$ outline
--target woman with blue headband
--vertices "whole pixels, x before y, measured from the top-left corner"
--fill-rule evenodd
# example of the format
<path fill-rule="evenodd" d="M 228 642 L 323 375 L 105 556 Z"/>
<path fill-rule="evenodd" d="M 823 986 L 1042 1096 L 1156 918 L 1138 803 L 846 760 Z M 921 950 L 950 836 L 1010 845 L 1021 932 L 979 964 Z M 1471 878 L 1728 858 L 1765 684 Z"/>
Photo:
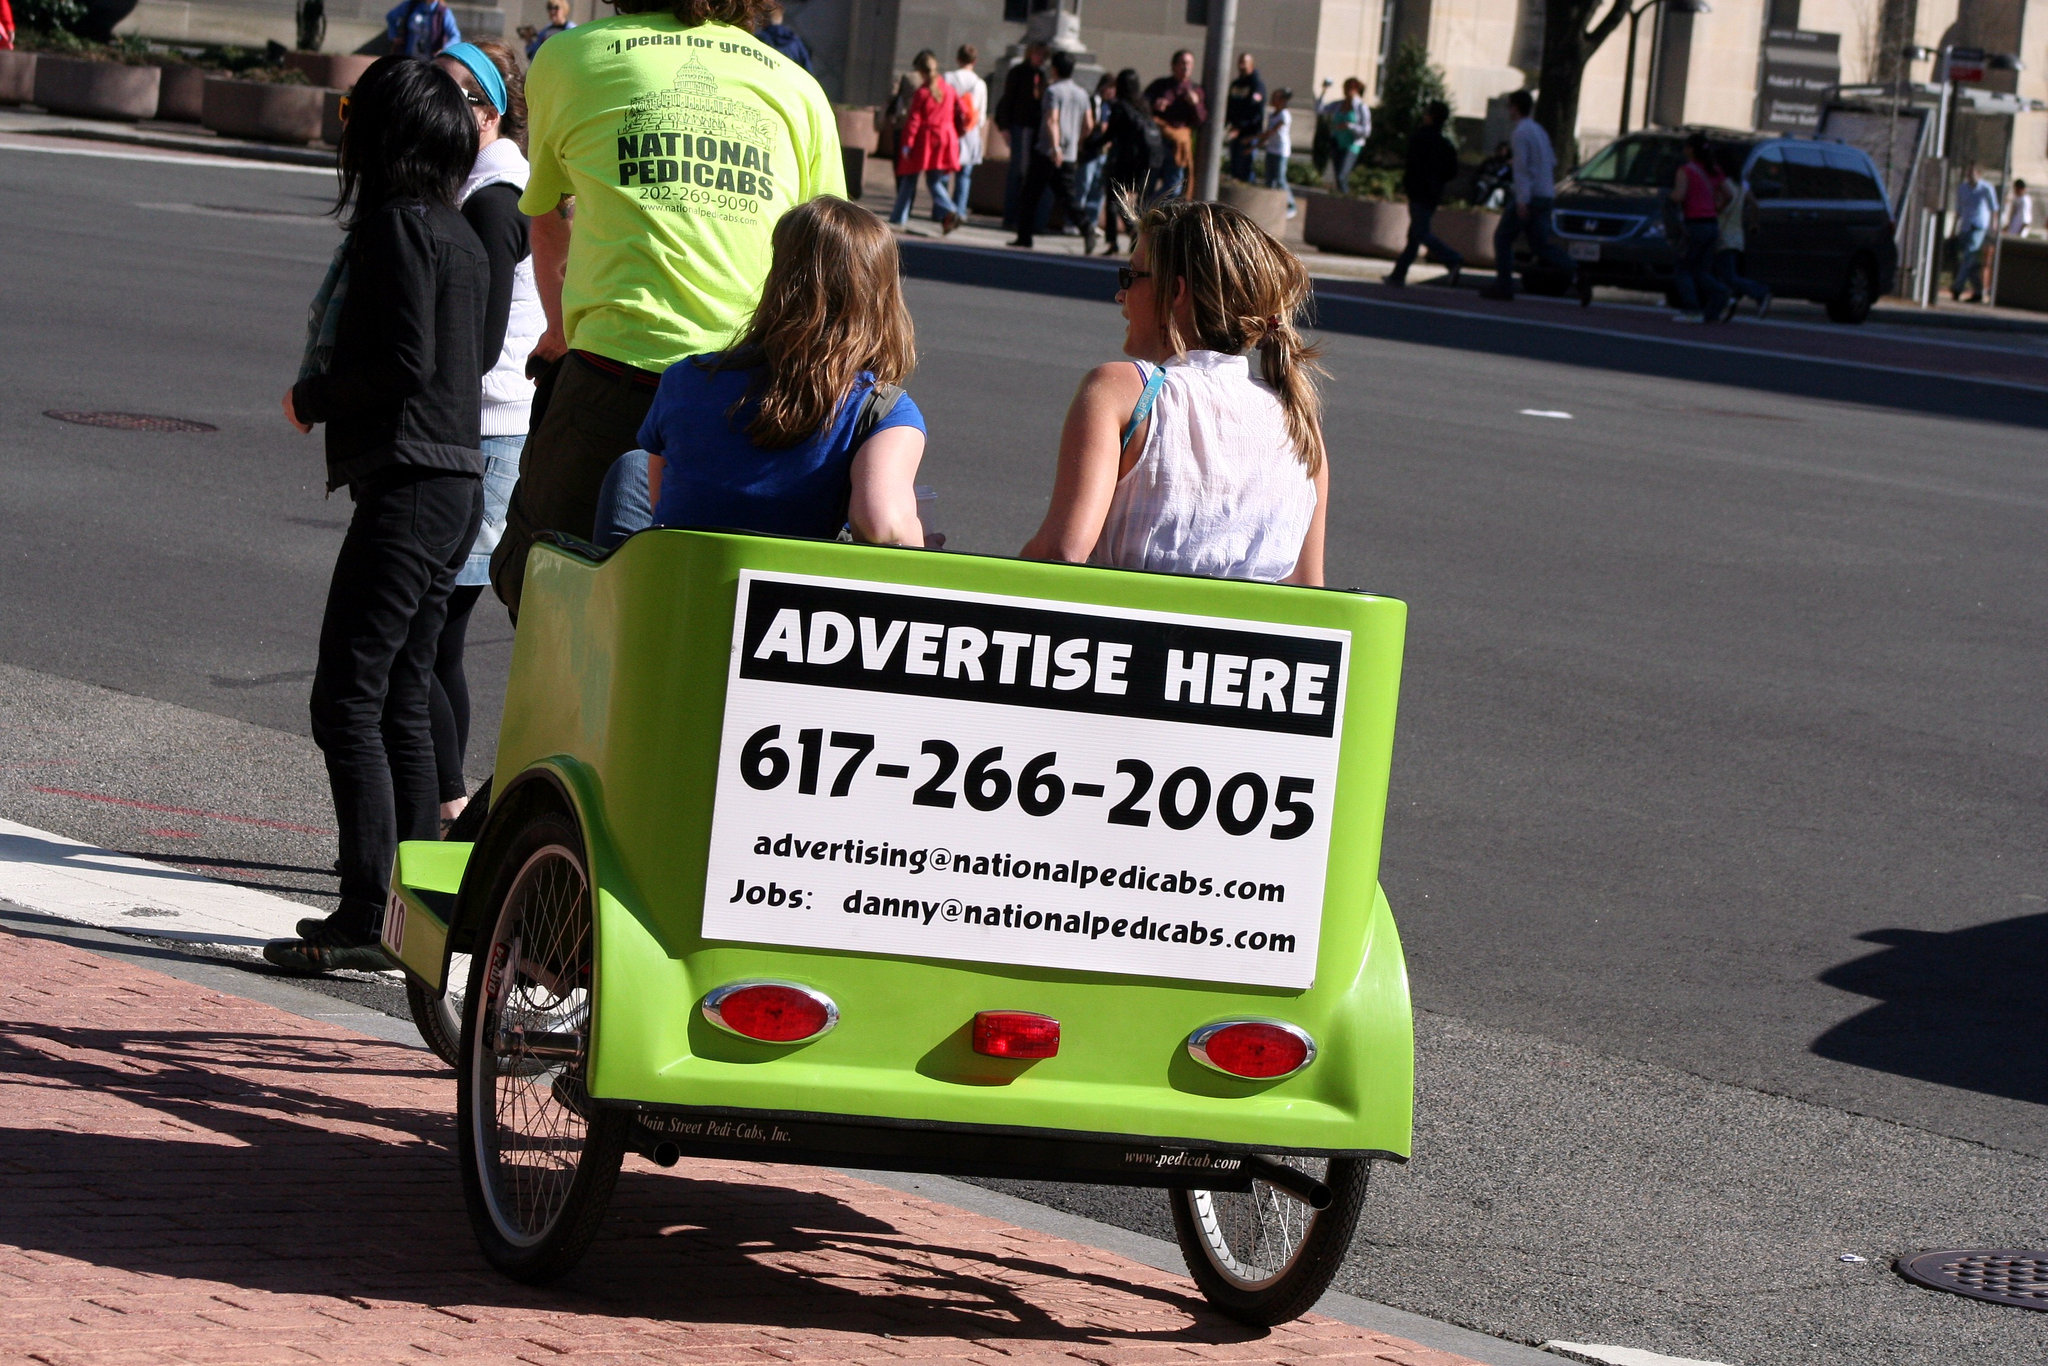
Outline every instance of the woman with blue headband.
<path fill-rule="evenodd" d="M 510 493 L 517 480 L 536 386 L 526 375 L 526 361 L 546 327 L 530 254 L 527 217 L 517 209 L 530 172 L 523 150 L 527 120 L 522 77 L 518 56 L 504 43 L 488 39 L 455 44 L 442 52 L 436 62 L 461 87 L 478 127 L 479 152 L 456 201 L 478 235 L 489 259 L 491 280 L 485 331 L 486 344 L 501 338 L 485 359 L 491 366 L 482 381 L 481 437 L 485 464 L 483 521 L 458 578 L 438 648 L 430 701 L 444 828 L 466 805 L 468 788 L 464 768 L 470 709 L 464 666 L 464 647 L 470 614 L 489 581 L 489 559 L 503 532 Z"/>

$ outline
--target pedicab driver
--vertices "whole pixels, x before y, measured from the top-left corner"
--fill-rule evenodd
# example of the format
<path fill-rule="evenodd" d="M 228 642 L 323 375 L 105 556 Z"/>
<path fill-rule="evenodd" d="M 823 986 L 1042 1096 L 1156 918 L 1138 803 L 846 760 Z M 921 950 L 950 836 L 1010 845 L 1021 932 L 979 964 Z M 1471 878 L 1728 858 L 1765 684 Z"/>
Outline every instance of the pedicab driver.
<path fill-rule="evenodd" d="M 590 538 L 599 485 L 615 458 L 633 448 L 662 372 L 682 357 L 724 349 L 754 307 L 771 261 L 771 232 L 785 210 L 821 194 L 844 194 L 844 173 L 833 110 L 814 77 L 752 34 L 764 22 L 767 0 L 614 0 L 619 15 L 554 35 L 537 53 L 527 82 L 531 176 L 519 207 L 532 218 L 532 252 L 547 328 L 534 353 L 536 363 L 554 365 L 552 392 L 527 442 L 504 536 L 492 558 L 492 584 L 515 614 L 528 549 L 543 528 Z"/>

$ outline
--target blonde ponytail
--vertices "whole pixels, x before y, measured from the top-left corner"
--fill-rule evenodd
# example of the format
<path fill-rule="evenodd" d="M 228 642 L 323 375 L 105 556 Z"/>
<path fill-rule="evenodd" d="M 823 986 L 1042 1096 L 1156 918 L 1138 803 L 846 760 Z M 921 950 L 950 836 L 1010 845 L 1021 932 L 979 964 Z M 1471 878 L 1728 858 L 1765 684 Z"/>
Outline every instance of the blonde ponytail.
<path fill-rule="evenodd" d="M 1317 379 L 1325 373 L 1315 362 L 1320 352 L 1303 339 L 1296 324 L 1306 319 L 1312 297 L 1309 275 L 1300 260 L 1238 209 L 1218 203 L 1171 200 L 1152 207 L 1138 224 L 1137 233 L 1147 243 L 1155 304 L 1161 329 L 1177 355 L 1196 348 L 1236 355 L 1258 349 L 1261 375 L 1280 398 L 1294 452 L 1311 477 L 1320 473 L 1325 457 Z M 1183 336 L 1172 305 L 1184 281 L 1192 304 L 1193 336 Z"/>

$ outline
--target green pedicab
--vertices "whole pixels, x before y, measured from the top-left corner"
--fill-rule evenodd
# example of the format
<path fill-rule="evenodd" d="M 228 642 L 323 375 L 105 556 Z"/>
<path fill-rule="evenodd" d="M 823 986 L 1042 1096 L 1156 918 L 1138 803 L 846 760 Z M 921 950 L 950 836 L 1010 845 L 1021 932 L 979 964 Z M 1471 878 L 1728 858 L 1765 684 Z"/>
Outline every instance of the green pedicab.
<path fill-rule="evenodd" d="M 406 843 L 396 864 L 383 941 L 425 998 L 442 996 L 453 955 L 468 954 L 458 1063 L 460 1152 L 471 1221 L 488 1259 L 513 1278 L 539 1281 L 572 1267 L 597 1231 L 626 1151 L 669 1166 L 683 1155 L 1165 1188 L 1193 1278 L 1225 1313 L 1267 1325 L 1303 1314 L 1327 1287 L 1352 1240 L 1373 1158 L 1406 1159 L 1412 1130 L 1412 1025 L 1401 945 L 1377 875 L 1406 608 L 1370 595 L 733 534 L 652 530 L 599 561 L 558 545 L 536 547 L 528 570 L 489 812 L 474 842 Z"/>

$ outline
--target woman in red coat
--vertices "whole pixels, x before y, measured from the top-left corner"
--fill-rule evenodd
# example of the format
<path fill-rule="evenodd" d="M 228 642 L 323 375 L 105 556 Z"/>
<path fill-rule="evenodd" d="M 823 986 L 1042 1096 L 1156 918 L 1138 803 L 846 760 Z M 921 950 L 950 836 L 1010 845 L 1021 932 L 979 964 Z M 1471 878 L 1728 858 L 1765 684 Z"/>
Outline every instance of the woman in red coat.
<path fill-rule="evenodd" d="M 959 226 L 962 217 L 949 192 L 951 178 L 960 168 L 959 124 L 962 107 L 958 93 L 942 78 L 935 53 L 929 50 L 919 52 L 913 64 L 921 83 L 897 136 L 895 167 L 898 179 L 897 195 L 890 221 L 893 226 L 907 226 L 911 215 L 919 173 L 924 174 L 933 203 L 933 216 L 947 234 Z"/>

